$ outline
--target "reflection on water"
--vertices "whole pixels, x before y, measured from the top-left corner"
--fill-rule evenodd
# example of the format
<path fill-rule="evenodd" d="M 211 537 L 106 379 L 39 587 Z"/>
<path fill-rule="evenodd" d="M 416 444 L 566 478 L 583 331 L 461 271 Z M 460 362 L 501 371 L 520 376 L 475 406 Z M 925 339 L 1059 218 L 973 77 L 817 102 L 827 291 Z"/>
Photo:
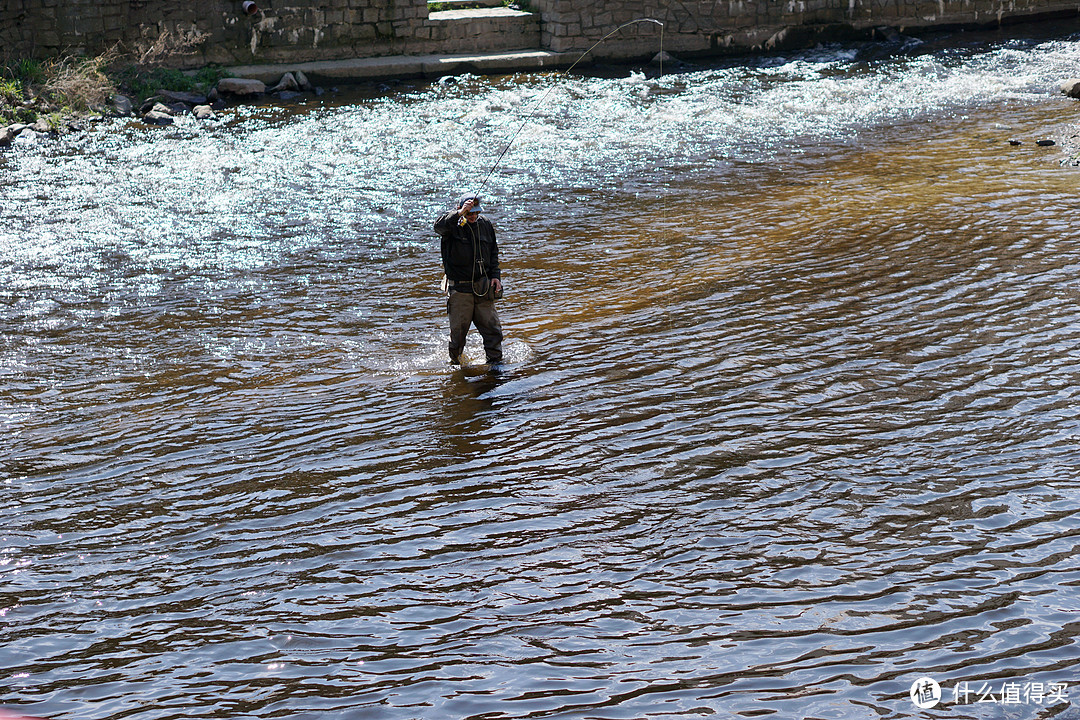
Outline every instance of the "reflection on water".
<path fill-rule="evenodd" d="M 238 109 L 222 123 L 151 131 L 122 125 L 53 147 L 19 149 L 3 156 L 0 351 L 4 508 L 0 548 L 3 702 L 48 717 L 680 718 L 702 716 L 855 717 L 1073 717 L 1075 699 L 1032 698 L 1033 688 L 1073 682 L 1077 667 L 1077 363 L 1080 236 L 1068 219 L 1078 177 L 1032 141 L 1071 118 L 1073 104 L 1055 95 L 1056 80 L 1076 73 L 1077 43 L 1053 39 L 921 52 L 867 64 L 844 48 L 707 68 L 661 78 L 463 78 L 294 108 Z M 556 83 L 485 189 L 504 252 L 509 363 L 501 370 L 447 368 L 433 219 L 460 188 L 477 184 L 542 93 Z M 922 675 L 945 688 L 941 708 L 921 712 L 907 694 Z M 958 702 L 954 689 L 987 687 L 999 703 Z M 1027 689 L 1025 701 L 1004 703 L 1003 685 Z"/>

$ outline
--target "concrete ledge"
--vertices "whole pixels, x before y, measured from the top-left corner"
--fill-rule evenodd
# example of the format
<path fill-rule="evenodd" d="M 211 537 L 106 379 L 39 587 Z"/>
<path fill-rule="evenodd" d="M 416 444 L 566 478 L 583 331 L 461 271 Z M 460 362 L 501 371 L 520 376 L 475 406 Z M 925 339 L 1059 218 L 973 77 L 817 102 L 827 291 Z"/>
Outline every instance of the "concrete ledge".
<path fill-rule="evenodd" d="M 452 10 L 457 9 L 465 9 L 479 7 L 486 7 L 491 8 L 504 6 L 503 0 L 438 0 L 440 4 Z"/>
<path fill-rule="evenodd" d="M 539 17 L 538 15 L 505 7 L 494 7 L 492 8 L 482 8 L 451 10 L 433 12 L 429 13 L 428 19 L 432 22 L 450 22 L 462 20 L 469 20 L 502 18 L 521 17 L 525 18 L 532 17 Z"/>
<path fill-rule="evenodd" d="M 269 85 L 276 84 L 286 72 L 300 70 L 314 82 L 360 82 L 369 80 L 443 76 L 466 73 L 493 74 L 569 67 L 581 57 L 581 52 L 554 52 L 538 50 L 521 50 L 484 54 L 395 56 L 284 64 L 236 66 L 225 68 L 233 77 L 257 79 Z M 582 63 L 588 63 L 588 57 Z"/>

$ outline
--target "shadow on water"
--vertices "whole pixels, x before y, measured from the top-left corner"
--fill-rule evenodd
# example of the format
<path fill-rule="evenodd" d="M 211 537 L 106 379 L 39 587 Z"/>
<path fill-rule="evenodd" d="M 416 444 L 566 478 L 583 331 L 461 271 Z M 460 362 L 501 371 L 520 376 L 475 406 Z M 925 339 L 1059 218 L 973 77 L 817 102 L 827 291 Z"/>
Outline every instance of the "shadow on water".
<path fill-rule="evenodd" d="M 498 415 L 503 399 L 495 396 L 492 392 L 514 379 L 516 373 L 507 365 L 490 366 L 483 365 L 463 367 L 453 370 L 443 386 L 439 416 L 433 428 L 447 448 L 453 450 L 459 460 L 481 457 L 498 449 L 491 446 L 490 431 L 494 418 Z"/>

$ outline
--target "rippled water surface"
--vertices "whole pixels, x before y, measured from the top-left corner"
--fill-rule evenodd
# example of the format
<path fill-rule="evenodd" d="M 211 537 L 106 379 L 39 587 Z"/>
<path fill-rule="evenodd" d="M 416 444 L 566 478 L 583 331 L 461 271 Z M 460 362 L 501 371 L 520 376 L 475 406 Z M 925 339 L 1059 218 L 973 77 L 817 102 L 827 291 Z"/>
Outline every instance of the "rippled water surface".
<path fill-rule="evenodd" d="M 22 145 L 0 155 L 0 479 L 0 704 L 50 718 L 695 718 L 990 718 L 1079 717 L 1080 462 L 1080 232 L 1073 217 L 1080 175 L 1034 141 L 1061 135 L 1079 111 L 1055 87 L 1080 69 L 1080 43 L 1064 38 L 915 46 L 872 61 L 852 47 L 664 72 L 587 78 L 548 74 L 411 83 L 289 107 L 232 108 L 215 125 L 186 122 L 165 131 L 120 123 L 50 145 Z M 500 307 L 510 363 L 500 369 L 447 367 L 435 217 L 462 188 L 482 190 L 499 233 L 507 293 Z M 941 705 L 920 711 L 908 691 L 924 675 L 943 686 Z M 483 182 L 511 136 L 512 148 Z M 482 361 L 478 337 L 466 354 Z"/>

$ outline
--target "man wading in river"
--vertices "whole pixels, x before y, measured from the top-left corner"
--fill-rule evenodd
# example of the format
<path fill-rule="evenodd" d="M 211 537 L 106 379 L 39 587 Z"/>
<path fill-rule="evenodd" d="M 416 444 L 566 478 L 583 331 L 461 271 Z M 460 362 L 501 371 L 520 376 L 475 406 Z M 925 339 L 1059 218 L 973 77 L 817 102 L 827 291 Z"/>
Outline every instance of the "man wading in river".
<path fill-rule="evenodd" d="M 459 364 L 470 324 L 474 324 L 482 337 L 488 364 L 499 364 L 502 360 L 502 330 L 494 302 L 502 293 L 497 243 L 494 228 L 488 220 L 481 216 L 480 197 L 467 194 L 458 200 L 456 209 L 443 214 L 434 224 L 434 228 L 441 238 L 441 254 L 445 277 L 445 288 L 448 294 L 447 307 L 450 328 L 449 355 L 451 364 Z"/>

